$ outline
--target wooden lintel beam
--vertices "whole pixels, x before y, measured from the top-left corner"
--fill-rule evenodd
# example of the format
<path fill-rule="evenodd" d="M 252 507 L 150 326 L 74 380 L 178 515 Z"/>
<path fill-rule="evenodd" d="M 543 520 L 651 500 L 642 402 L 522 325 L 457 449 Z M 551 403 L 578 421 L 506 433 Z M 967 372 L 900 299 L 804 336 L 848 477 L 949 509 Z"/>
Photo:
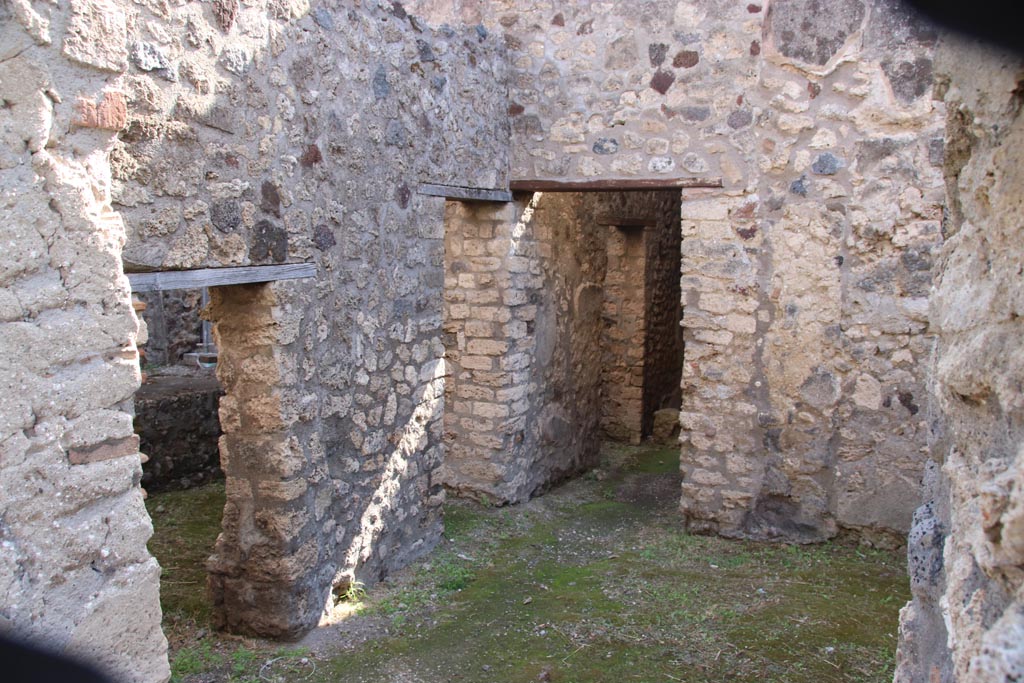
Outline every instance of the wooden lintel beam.
<path fill-rule="evenodd" d="M 127 274 L 133 292 L 160 291 L 268 282 L 272 281 L 315 277 L 317 272 L 316 263 L 308 263 L 215 268 L 173 271 L 162 271 Z"/>
<path fill-rule="evenodd" d="M 472 188 L 466 187 L 427 183 L 421 183 L 418 188 L 418 193 L 425 195 L 460 200 L 496 202 L 508 202 L 512 201 L 511 191 L 496 189 Z"/>
<path fill-rule="evenodd" d="M 668 178 L 666 179 L 600 179 L 581 181 L 573 181 L 534 179 L 515 179 L 510 182 L 510 189 L 514 192 L 604 192 L 650 190 L 672 190 L 706 188 L 723 188 L 722 178 Z"/>

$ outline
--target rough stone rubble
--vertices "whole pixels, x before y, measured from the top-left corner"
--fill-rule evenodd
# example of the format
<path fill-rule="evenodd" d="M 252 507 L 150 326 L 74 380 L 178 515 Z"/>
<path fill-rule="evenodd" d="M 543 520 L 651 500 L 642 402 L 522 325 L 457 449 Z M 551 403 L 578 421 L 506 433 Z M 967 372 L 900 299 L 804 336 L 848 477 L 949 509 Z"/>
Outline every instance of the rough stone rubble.
<path fill-rule="evenodd" d="M 314 261 L 313 280 L 215 288 L 210 309 L 220 351 L 222 464 L 229 480 L 223 531 L 209 568 L 219 624 L 234 631 L 287 638 L 312 627 L 348 582 L 373 580 L 429 550 L 439 537 L 444 490 L 511 503 L 591 465 L 601 432 L 630 440 L 649 433 L 653 407 L 681 407 L 682 523 L 697 531 L 813 542 L 850 528 L 871 542 L 889 542 L 910 530 L 913 603 L 904 611 L 898 680 L 1013 680 L 1024 667 L 1020 524 L 1022 464 L 1021 261 L 1018 62 L 958 45 L 944 48 L 935 67 L 936 33 L 888 0 L 839 0 L 824 14 L 811 0 L 558 3 L 540 0 L 377 2 L 130 3 L 119 0 L 74 0 L 63 6 L 12 0 L 0 5 L 0 208 L 6 252 L 0 264 L 0 629 L 42 637 L 129 680 L 160 681 L 169 676 L 157 597 L 159 569 L 144 547 L 151 529 L 143 504 L 131 397 L 139 385 L 137 329 L 124 272 Z M 610 181 L 694 177 L 723 187 L 662 194 L 518 194 L 505 205 L 451 202 L 417 192 L 420 183 L 503 190 L 511 180 Z"/>

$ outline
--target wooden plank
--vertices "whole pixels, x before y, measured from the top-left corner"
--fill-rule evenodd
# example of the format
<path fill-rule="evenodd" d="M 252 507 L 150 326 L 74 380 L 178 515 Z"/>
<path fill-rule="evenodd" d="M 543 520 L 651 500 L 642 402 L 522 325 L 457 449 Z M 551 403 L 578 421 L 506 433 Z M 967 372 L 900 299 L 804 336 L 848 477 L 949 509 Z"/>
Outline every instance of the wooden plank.
<path fill-rule="evenodd" d="M 649 190 L 671 190 L 705 188 L 723 188 L 722 178 L 667 178 L 665 179 L 603 179 L 580 181 L 546 180 L 542 179 L 515 179 L 510 182 L 510 189 L 514 192 L 603 192 Z"/>
<path fill-rule="evenodd" d="M 442 197 L 452 199 L 475 201 L 502 202 L 512 202 L 512 193 L 506 190 L 474 188 L 426 183 L 420 183 L 418 192 L 425 195 Z"/>
<path fill-rule="evenodd" d="M 597 217 L 596 221 L 598 225 L 625 228 L 642 228 L 657 225 L 657 218 L 653 216 L 645 217 L 631 217 L 623 216 L 605 215 Z"/>
<path fill-rule="evenodd" d="M 266 282 L 281 280 L 316 277 L 317 268 L 315 263 L 295 263 L 289 264 L 217 268 L 173 271 L 162 271 L 127 274 L 133 292 L 161 291 Z"/>

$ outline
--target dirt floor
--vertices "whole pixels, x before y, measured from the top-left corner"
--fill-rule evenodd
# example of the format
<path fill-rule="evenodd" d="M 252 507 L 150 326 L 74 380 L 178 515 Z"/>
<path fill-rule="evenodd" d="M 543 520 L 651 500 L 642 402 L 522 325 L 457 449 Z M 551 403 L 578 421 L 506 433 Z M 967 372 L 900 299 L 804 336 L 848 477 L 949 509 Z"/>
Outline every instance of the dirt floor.
<path fill-rule="evenodd" d="M 163 566 L 162 597 L 175 681 L 186 683 L 278 681 L 424 683 L 602 682 L 642 681 L 823 683 L 833 681 L 892 681 L 898 611 L 909 597 L 903 553 L 842 543 L 801 546 L 773 545 L 688 535 L 681 531 L 678 516 L 678 454 L 675 448 L 607 446 L 603 468 L 524 505 L 496 509 L 458 500 L 447 503 L 445 537 L 435 553 L 380 585 L 354 588 L 331 620 L 294 645 L 223 636 L 211 632 L 202 564 L 216 536 L 223 499 L 223 483 L 150 498 L 156 531 L 150 546 Z"/>

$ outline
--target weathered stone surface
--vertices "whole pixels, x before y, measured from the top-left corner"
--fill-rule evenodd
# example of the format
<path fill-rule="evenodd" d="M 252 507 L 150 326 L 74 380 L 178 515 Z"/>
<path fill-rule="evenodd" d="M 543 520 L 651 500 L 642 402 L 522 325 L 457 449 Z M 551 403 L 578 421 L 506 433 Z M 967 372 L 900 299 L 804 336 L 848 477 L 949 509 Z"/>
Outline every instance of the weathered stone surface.
<path fill-rule="evenodd" d="M 1020 267 L 1024 252 L 1019 213 L 1024 180 L 1019 171 L 1024 160 L 1024 121 L 1016 104 L 1024 70 L 1021 60 L 946 38 L 937 58 L 938 71 L 951 83 L 945 95 L 950 114 L 945 147 L 956 152 L 945 168 L 950 219 L 943 227 L 951 237 L 936 256 L 929 319 L 938 336 L 934 367 L 934 408 L 938 425 L 930 442 L 932 457 L 943 465 L 917 514 L 908 549 L 913 599 L 902 611 L 896 681 L 906 683 L 921 681 L 1009 681 L 1024 674 L 1024 615 L 1022 599 L 1024 552 L 1024 489 L 1024 402 L 1020 388 L 1024 373 L 1020 344 L 1024 306 Z M 972 122 L 969 130 L 959 123 L 961 115 Z"/>
<path fill-rule="evenodd" d="M 123 93 L 112 91 L 104 92 L 98 104 L 90 99 L 80 98 L 76 106 L 76 115 L 72 122 L 78 126 L 113 131 L 121 131 L 127 123 L 127 107 Z"/>
<path fill-rule="evenodd" d="M 778 52 L 787 57 L 818 66 L 826 65 L 837 53 L 851 36 L 861 28 L 866 12 L 865 3 L 861 0 L 839 0 L 828 4 L 826 12 L 818 0 L 777 0 L 771 4 L 769 17 L 770 35 Z"/>
<path fill-rule="evenodd" d="M 13 624 L 98 656 L 115 671 L 149 682 L 167 677 L 151 561 L 126 402 L 139 379 L 119 248 L 127 225 L 126 265 L 137 268 L 226 266 L 259 262 L 314 261 L 316 280 L 224 289 L 213 294 L 226 396 L 220 406 L 229 503 L 211 572 L 220 625 L 236 631 L 291 636 L 313 625 L 330 602 L 332 584 L 375 579 L 430 548 L 440 532 L 441 483 L 498 500 L 520 500 L 591 463 L 603 410 L 623 408 L 623 439 L 645 434 L 645 407 L 682 404 L 682 509 L 692 530 L 815 541 L 848 526 L 871 542 L 909 528 L 930 435 L 947 484 L 914 523 L 911 555 L 915 601 L 905 612 L 900 671 L 917 679 L 1005 680 L 1019 659 L 1019 392 L 1019 233 L 1015 223 L 1018 69 L 983 69 L 986 98 L 952 88 L 948 145 L 936 145 L 944 114 L 929 93 L 934 38 L 888 0 L 842 1 L 825 13 L 812 0 L 780 0 L 769 5 L 694 2 L 606 3 L 595 14 L 574 14 L 555 2 L 508 2 L 498 11 L 428 0 L 408 4 L 447 25 L 436 30 L 392 3 L 306 10 L 217 0 L 205 14 L 188 4 L 153 8 L 110 0 L 77 0 L 67 7 L 18 5 L 0 32 L 2 219 L 9 251 L 0 262 L 0 347 L 32 361 L 2 367 L 0 490 L 15 551 L 0 557 L 0 582 Z M 721 190 L 675 192 L 673 230 L 633 234 L 589 220 L 599 207 L 642 200 L 539 195 L 503 208 L 450 208 L 446 231 L 441 200 L 413 194 L 420 181 L 493 188 L 502 186 L 516 178 L 639 179 L 680 174 L 723 178 Z M 681 394 L 646 371 L 655 357 L 681 360 L 671 334 L 654 349 L 635 336 L 638 319 L 687 337 Z M 128 530 L 107 575 L 92 576 L 104 548 L 79 550 L 78 537 L 103 538 L 109 525 Z M 67 521 L 74 513 L 91 530 L 49 531 L 44 544 L 33 519 Z M 36 561 L 44 581 L 30 585 L 15 569 Z M 654 261 L 683 279 L 647 281 Z M 38 587 L 65 573 L 74 579 L 51 595 Z M 28 495 L 39 481 L 65 499 Z M 940 166 L 950 194 L 943 216 Z M 629 349 L 595 361 L 613 343 Z M 112 619 L 133 604 L 132 620 Z"/>
<path fill-rule="evenodd" d="M 255 224 L 252 237 L 253 241 L 249 254 L 255 263 L 264 263 L 268 262 L 283 263 L 287 257 L 288 251 L 288 234 L 281 226 L 269 220 L 261 220 Z"/>
<path fill-rule="evenodd" d="M 675 81 L 675 75 L 672 71 L 658 70 L 652 77 L 650 83 L 650 87 L 659 93 L 665 95 L 669 89 Z"/>
<path fill-rule="evenodd" d="M 673 66 L 677 68 L 692 68 L 698 64 L 700 60 L 698 52 L 690 50 L 682 50 L 677 53 L 673 59 Z"/>
<path fill-rule="evenodd" d="M 202 483 L 220 474 L 220 457 L 218 439 L 221 433 L 218 416 L 218 403 L 223 391 L 214 376 L 197 371 L 190 375 L 151 374 L 135 396 L 135 427 L 140 439 L 139 449 L 149 457 L 143 465 L 142 484 L 148 492 L 188 488 Z"/>
<path fill-rule="evenodd" d="M 811 167 L 812 172 L 819 175 L 834 175 L 840 171 L 845 165 L 844 160 L 828 152 L 819 155 L 814 162 Z"/>
<path fill-rule="evenodd" d="M 213 203 L 210 208 L 210 219 L 214 226 L 219 230 L 226 233 L 234 232 L 240 228 L 243 222 L 242 205 L 238 200 L 232 199 L 225 199 Z"/>
<path fill-rule="evenodd" d="M 447 445 L 443 482 L 454 492 L 504 503 L 521 501 L 595 462 L 600 433 L 635 443 L 652 432 L 655 410 L 677 404 L 682 351 L 678 318 L 679 198 L 676 193 L 638 193 L 535 195 L 533 201 L 502 211 L 458 205 L 448 207 L 446 225 L 446 406 L 444 422 Z M 607 215 L 657 218 L 648 229 L 628 231 L 601 225 L 599 219 Z M 513 254 L 503 260 L 485 255 Z"/>
<path fill-rule="evenodd" d="M 127 67 L 128 54 L 126 20 L 125 13 L 115 0 L 71 0 L 70 5 L 70 14 L 66 31 L 63 41 L 63 55 L 74 61 L 104 71 L 119 73 Z"/>
<path fill-rule="evenodd" d="M 82 448 L 73 448 L 68 451 L 68 458 L 72 465 L 79 465 L 128 456 L 136 456 L 139 452 L 139 438 L 135 435 L 128 437 L 108 440 Z"/>
<path fill-rule="evenodd" d="M 120 264 L 126 226 L 110 209 L 110 169 L 107 159 L 114 132 L 124 124 L 125 100 L 108 81 L 127 64 L 125 13 L 120 5 L 102 2 L 76 2 L 46 8 L 47 20 L 32 12 L 1 13 L 4 50 L 10 27 L 27 29 L 33 40 L 0 63 L 0 224 L 6 248 L 0 271 L 0 508 L 3 517 L 0 559 L 0 602 L 3 606 L 3 631 L 90 661 L 118 680 L 158 683 L 168 680 L 167 643 L 160 629 L 159 568 L 145 547 L 152 530 L 142 500 L 137 436 L 132 433 L 130 398 L 140 382 L 135 342 L 139 331 Z M 49 35 L 51 22 L 67 29 L 55 46 Z"/>
<path fill-rule="evenodd" d="M 679 432 L 679 410 L 672 408 L 665 408 L 655 412 L 653 417 L 652 440 L 658 443 L 671 444 L 675 443 Z"/>
<path fill-rule="evenodd" d="M 737 129 L 743 128 L 751 124 L 753 120 L 753 115 L 747 110 L 736 110 L 727 117 L 727 123 L 730 128 Z"/>
<path fill-rule="evenodd" d="M 617 140 L 613 138 L 601 138 L 593 143 L 593 151 L 598 154 L 605 155 L 615 154 L 619 148 L 619 144 Z"/>
<path fill-rule="evenodd" d="M 212 566 L 220 623 L 242 631 L 291 636 L 314 624 L 328 604 L 331 584 L 345 577 L 368 581 L 428 550 L 439 537 L 442 490 L 435 476 L 441 457 L 441 208 L 427 206 L 407 188 L 421 180 L 494 188 L 507 184 L 508 124 L 503 50 L 498 39 L 475 27 L 435 30 L 384 8 L 317 9 L 311 21 L 300 9 L 217 1 L 205 15 L 187 4 L 154 9 L 113 0 L 77 1 L 47 10 L 63 32 L 48 49 L 47 25 L 33 21 L 32 55 L 9 56 L 4 24 L 0 167 L 4 173 L 4 226 L 14 226 L 11 265 L 0 268 L 3 349 L 45 348 L 37 366 L 4 370 L 3 442 L 37 425 L 33 443 L 11 445 L 18 458 L 50 448 L 56 468 L 47 477 L 57 491 L 75 490 L 79 510 L 127 510 L 131 528 L 147 526 L 143 509 L 127 492 L 139 475 L 130 428 L 93 426 L 93 440 L 68 446 L 80 464 L 70 469 L 61 422 L 104 410 L 126 415 L 139 374 L 132 348 L 135 331 L 119 257 L 126 225 L 111 210 L 110 187 L 129 227 L 129 266 L 191 268 L 316 259 L 325 279 L 282 286 L 275 298 L 248 298 L 252 290 L 216 293 L 222 371 L 229 394 L 222 405 L 228 454 L 245 453 L 231 462 L 225 532 Z M 104 605 L 137 604 L 131 639 L 109 621 L 111 613 L 76 594 L 42 596 L 36 587 L 13 584 L 3 603 L 25 605 L 11 622 L 67 643 L 64 617 L 91 624 L 75 647 L 98 650 L 115 675 L 144 682 L 166 679 L 167 665 L 156 599 L 157 571 L 147 571 Z M 25 545 L 10 561 L 87 573 L 82 592 L 94 587 L 88 563 Z M 149 563 L 141 530 L 124 543 L 132 558 L 118 567 Z M 287 473 L 288 479 L 245 488 L 250 472 Z M 4 508 L 15 477 L 6 450 L 2 460 Z M 401 143 L 406 159 L 382 163 L 381 146 Z M 82 608 L 60 612 L 40 606 L 50 598 Z M 64 509 L 50 502 L 50 515 L 33 510 L 35 517 L 63 520 Z M 20 520 L 5 520 L 18 544 L 26 532 Z M 415 70 L 390 71 L 410 57 L 421 58 Z M 125 128 L 116 143 L 104 131 Z M 47 334 L 68 344 L 40 343 Z M 117 567 L 101 576 L 119 580 Z"/>
<path fill-rule="evenodd" d="M 933 76 L 932 62 L 929 58 L 920 57 L 912 61 L 882 61 L 881 67 L 889 80 L 895 95 L 901 102 L 910 103 L 929 92 L 932 84 Z"/>

